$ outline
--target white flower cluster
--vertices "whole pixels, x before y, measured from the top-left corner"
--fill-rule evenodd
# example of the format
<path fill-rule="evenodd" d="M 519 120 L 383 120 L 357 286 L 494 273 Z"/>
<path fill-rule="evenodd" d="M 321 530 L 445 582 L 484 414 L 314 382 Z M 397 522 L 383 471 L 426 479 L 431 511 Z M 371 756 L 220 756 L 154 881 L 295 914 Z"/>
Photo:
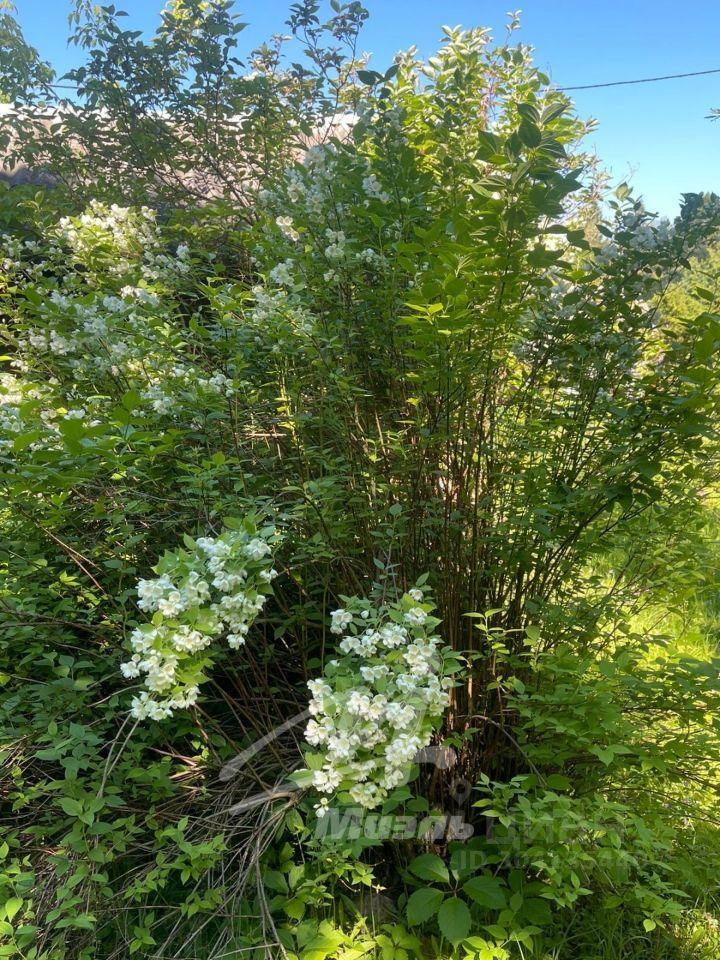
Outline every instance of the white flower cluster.
<path fill-rule="evenodd" d="M 233 379 L 219 371 L 203 377 L 201 368 L 181 363 L 177 363 L 164 370 L 150 371 L 146 368 L 144 372 L 147 379 L 152 381 L 142 390 L 141 397 L 149 402 L 155 412 L 162 415 L 174 412 L 184 398 L 183 393 L 199 395 L 204 400 L 207 394 L 228 398 L 235 395 L 235 387 Z"/>
<path fill-rule="evenodd" d="M 131 710 L 135 718 L 159 720 L 171 715 L 172 711 L 195 704 L 206 666 L 212 661 L 206 651 L 213 641 L 224 634 L 230 648 L 244 646 L 249 628 L 262 609 L 276 572 L 272 567 L 272 544 L 276 537 L 273 527 L 257 528 L 253 520 L 247 519 L 215 537 L 186 538 L 186 549 L 165 554 L 155 569 L 157 578 L 140 580 L 137 588 L 139 609 L 153 614 L 152 621 L 135 629 L 129 639 L 134 655 L 120 667 L 125 678 L 143 677 L 146 689 L 133 699 Z"/>
<path fill-rule="evenodd" d="M 374 232 L 371 246 L 363 226 L 367 217 L 355 215 L 361 207 L 390 204 L 393 200 L 369 160 L 356 157 L 332 144 L 321 144 L 308 149 L 301 163 L 287 173 L 284 182 L 275 190 L 262 189 L 257 195 L 268 216 L 258 233 L 255 262 L 263 265 L 268 286 L 289 295 L 303 296 L 317 267 L 322 266 L 321 276 L 325 285 L 332 286 L 357 283 L 359 270 L 376 272 L 387 268 L 387 260 L 381 251 L 384 239 L 397 240 L 402 234 L 402 227 L 392 219 L 384 226 L 378 250 L 374 245 L 377 239 Z M 341 191 L 340 184 L 351 184 L 350 191 Z M 300 236 L 307 242 L 299 245 Z"/>
<path fill-rule="evenodd" d="M 58 262 L 64 253 L 58 245 L 52 241 L 48 244 L 29 239 L 24 240 L 4 232 L 0 237 L 0 278 L 5 286 L 9 286 L 17 274 L 23 282 L 40 279 L 47 268 L 48 261 L 53 262 Z"/>
<path fill-rule="evenodd" d="M 342 259 L 345 255 L 345 251 L 346 237 L 343 231 L 339 230 L 326 229 L 325 234 L 328 244 L 324 250 L 325 256 L 329 259 Z"/>
<path fill-rule="evenodd" d="M 391 199 L 389 194 L 383 190 L 381 185 L 376 175 L 371 173 L 364 177 L 362 183 L 363 189 L 368 198 L 377 200 L 383 203 L 388 203 Z"/>
<path fill-rule="evenodd" d="M 33 452 L 41 450 L 60 449 L 62 445 L 57 423 L 62 411 L 56 408 L 52 389 L 57 385 L 53 378 L 49 378 L 43 385 L 37 384 L 9 373 L 2 373 L 0 377 L 0 449 L 13 449 L 13 455 L 16 459 L 19 452 L 13 448 L 18 434 L 32 429 L 35 438 L 28 444 L 23 444 L 23 449 Z M 73 419 L 80 416 L 82 411 L 69 409 L 62 419 Z"/>
<path fill-rule="evenodd" d="M 60 373 L 62 382 L 73 384 L 70 395 L 58 396 L 55 403 L 76 411 L 84 406 L 89 420 L 105 421 L 104 414 L 115 405 L 97 382 L 100 375 L 129 384 L 154 413 L 182 417 L 214 397 L 220 400 L 234 396 L 237 388 L 233 369 L 208 368 L 205 355 L 189 348 L 187 331 L 173 319 L 178 305 L 172 298 L 178 277 L 192 267 L 191 249 L 185 244 L 172 247 L 150 208 L 133 209 L 92 202 L 81 216 L 63 218 L 48 230 L 51 243 L 29 242 L 21 246 L 6 237 L 0 238 L 0 260 L 6 252 L 14 264 L 16 255 L 39 268 L 30 275 L 36 294 L 19 300 L 13 367 L 26 375 L 46 377 L 48 365 Z M 44 274 L 58 277 L 50 291 Z M 28 269 L 24 270 L 23 284 L 30 289 Z M 82 270 L 67 269 L 68 263 L 82 265 Z M 87 404 L 88 392 L 94 398 Z"/>
<path fill-rule="evenodd" d="M 309 338 L 313 337 L 317 332 L 316 320 L 303 305 L 301 299 L 295 294 L 282 289 L 269 289 L 257 284 L 251 290 L 254 302 L 251 308 L 244 314 L 242 327 L 244 335 L 252 333 L 255 342 L 268 344 L 273 352 L 282 353 L 291 342 L 294 348 L 306 345 Z"/>
<path fill-rule="evenodd" d="M 6 447 L 12 447 L 14 442 L 14 435 L 19 433 L 25 428 L 20 411 L 20 406 L 23 401 L 23 384 L 11 374 L 2 373 L 0 377 L 0 449 Z"/>
<path fill-rule="evenodd" d="M 298 783 L 312 785 L 320 794 L 337 794 L 340 802 L 352 802 L 369 809 L 379 806 L 393 789 L 408 778 L 417 752 L 429 744 L 448 703 L 448 689 L 452 682 L 443 676 L 444 660 L 440 637 L 432 632 L 440 621 L 431 615 L 432 605 L 417 586 L 395 602 L 376 605 L 357 598 L 347 599 L 344 607 L 331 613 L 331 632 L 341 636 L 339 647 L 340 657 L 327 664 L 322 678 L 308 682 L 312 697 L 309 707 L 312 717 L 304 733 L 308 744 L 322 752 L 307 754 L 308 769 L 298 774 Z M 329 802 L 325 797 L 315 809 L 319 817 L 327 812 Z"/>
<path fill-rule="evenodd" d="M 291 217 L 287 216 L 278 216 L 276 219 L 276 224 L 280 229 L 284 236 L 294 242 L 296 242 L 299 238 L 299 234 L 295 228 Z"/>
<path fill-rule="evenodd" d="M 60 238 L 70 249 L 75 260 L 92 268 L 100 252 L 103 256 L 103 268 L 110 273 L 117 275 L 127 272 L 133 263 L 148 252 L 153 256 L 162 248 L 154 212 L 147 207 L 135 208 L 120 207 L 116 204 L 108 205 L 94 199 L 82 215 L 60 219 L 58 226 Z"/>
<path fill-rule="evenodd" d="M 69 248 L 74 259 L 92 269 L 100 253 L 104 271 L 111 275 L 121 276 L 139 264 L 144 281 L 154 282 L 170 276 L 181 276 L 188 273 L 191 267 L 191 252 L 188 244 L 180 243 L 172 253 L 164 248 L 162 235 L 154 211 L 145 206 L 139 208 L 123 207 L 116 204 L 108 205 L 93 199 L 85 213 L 78 216 L 62 218 L 58 224 L 59 237 Z"/>
<path fill-rule="evenodd" d="M 294 264 L 292 260 L 286 260 L 279 263 L 271 269 L 268 275 L 270 280 L 279 286 L 292 288 L 295 284 L 295 279 L 292 272 Z"/>

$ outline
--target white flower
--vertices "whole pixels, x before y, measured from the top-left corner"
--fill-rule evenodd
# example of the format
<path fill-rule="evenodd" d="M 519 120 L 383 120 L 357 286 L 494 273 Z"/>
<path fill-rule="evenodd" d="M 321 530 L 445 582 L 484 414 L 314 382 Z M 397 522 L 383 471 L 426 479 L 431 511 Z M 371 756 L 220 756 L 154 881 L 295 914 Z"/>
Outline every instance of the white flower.
<path fill-rule="evenodd" d="M 313 771 L 313 781 L 320 792 L 332 792 L 343 779 L 353 801 L 371 809 L 382 803 L 388 792 L 407 779 L 418 750 L 431 741 L 439 717 L 447 704 L 449 679 L 440 679 L 441 657 L 437 649 L 440 637 L 428 636 L 427 615 L 420 606 L 404 611 L 405 600 L 377 608 L 354 601 L 361 610 L 354 615 L 341 608 L 331 615 L 331 632 L 341 635 L 353 622 L 364 621 L 364 631 L 358 635 L 345 634 L 339 642 L 340 658 L 327 662 L 325 676 L 308 683 L 312 697 L 309 708 L 313 717 L 306 729 L 306 742 L 324 751 L 326 763 L 322 771 Z M 423 591 L 411 597 L 418 604 L 424 601 Z M 413 630 L 394 621 L 401 616 Z"/>
<path fill-rule="evenodd" d="M 131 714 L 136 718 L 140 720 L 148 718 L 155 720 L 161 720 L 171 715 L 172 711 L 171 707 L 152 699 L 146 691 L 142 691 L 139 695 L 134 697 L 131 703 Z"/>
<path fill-rule="evenodd" d="M 405 620 L 413 626 L 422 626 L 427 619 L 427 614 L 421 607 L 413 607 L 405 613 Z"/>
<path fill-rule="evenodd" d="M 411 705 L 394 702 L 387 706 L 386 711 L 386 715 L 388 720 L 395 729 L 403 729 L 409 727 L 415 720 L 417 715 L 415 710 Z"/>
<path fill-rule="evenodd" d="M 428 674 L 431 668 L 430 663 L 434 651 L 434 647 L 430 645 L 423 645 L 419 643 L 413 643 L 408 646 L 403 654 L 405 661 L 413 674 L 417 676 L 423 676 Z"/>
<path fill-rule="evenodd" d="M 296 203 L 300 201 L 305 194 L 306 190 L 305 186 L 299 174 L 295 171 L 291 171 L 288 175 L 287 194 L 292 203 Z"/>
<path fill-rule="evenodd" d="M 352 621 L 353 617 L 349 611 L 342 609 L 337 609 L 331 613 L 331 632 L 335 634 L 342 634 Z"/>
<path fill-rule="evenodd" d="M 355 783 L 350 789 L 349 792 L 353 800 L 360 805 L 366 808 L 371 809 L 376 806 L 384 800 L 386 796 L 385 792 L 381 787 L 371 782 Z"/>
<path fill-rule="evenodd" d="M 158 633 L 157 629 L 142 630 L 138 628 L 131 633 L 130 642 L 133 650 L 143 653 L 149 652 L 152 648 L 154 639 L 156 638 Z"/>
<path fill-rule="evenodd" d="M 413 693 L 417 690 L 419 682 L 419 678 L 409 674 L 400 674 L 395 677 L 395 683 L 398 689 L 405 693 Z"/>
<path fill-rule="evenodd" d="M 382 259 L 376 252 L 376 251 L 370 248 L 366 248 L 360 252 L 357 256 L 359 260 L 367 264 L 372 264 Z"/>
<path fill-rule="evenodd" d="M 140 668 L 146 672 L 145 684 L 151 691 L 162 692 L 171 687 L 175 679 L 175 673 L 178 663 L 178 658 L 172 654 L 163 656 L 159 651 L 152 651 L 147 658 L 140 663 Z"/>
<path fill-rule="evenodd" d="M 190 653 L 199 651 L 207 647 L 212 641 L 211 637 L 191 628 L 185 624 L 180 624 L 174 631 L 172 635 L 172 641 L 173 645 L 177 650 Z"/>
<path fill-rule="evenodd" d="M 316 746 L 326 743 L 334 728 L 329 718 L 324 718 L 319 722 L 313 719 L 308 722 L 305 732 L 305 738 L 311 745 Z"/>
<path fill-rule="evenodd" d="M 339 259 L 345 256 L 345 245 L 346 239 L 343 231 L 334 231 L 329 228 L 326 232 L 326 236 L 330 242 L 324 251 L 325 255 L 328 259 Z"/>
<path fill-rule="evenodd" d="M 183 589 L 189 605 L 198 605 L 209 599 L 210 595 L 210 588 L 208 583 L 202 579 L 199 573 L 195 571 L 191 571 L 185 584 Z"/>
<path fill-rule="evenodd" d="M 359 637 L 349 636 L 344 637 L 340 644 L 340 650 L 344 653 L 354 653 L 360 657 L 365 658 L 370 658 L 376 655 L 379 635 L 375 630 L 366 630 Z"/>
<path fill-rule="evenodd" d="M 167 704 L 174 709 L 180 708 L 178 709 L 186 708 L 195 704 L 199 694 L 199 688 L 196 684 L 187 688 L 186 689 L 184 694 L 172 698 Z"/>
<path fill-rule="evenodd" d="M 269 272 L 269 279 L 280 286 L 292 286 L 294 281 L 292 273 L 293 262 L 288 260 L 280 263 Z"/>
<path fill-rule="evenodd" d="M 313 785 L 320 793 L 333 793 L 338 787 L 341 781 L 341 774 L 330 765 L 326 765 L 323 769 L 314 771 L 313 776 Z"/>
<path fill-rule="evenodd" d="M 412 588 L 407 592 L 411 598 L 417 602 L 422 602 L 423 598 L 423 593 L 421 589 L 417 588 Z"/>
<path fill-rule="evenodd" d="M 332 695 L 332 688 L 325 680 L 319 679 L 313 679 L 307 682 L 307 685 L 313 697 L 320 698 Z"/>
<path fill-rule="evenodd" d="M 278 216 L 275 222 L 280 229 L 284 236 L 293 241 L 297 241 L 299 238 L 299 233 L 294 228 L 292 217 L 286 216 Z"/>
<path fill-rule="evenodd" d="M 359 668 L 362 677 L 367 683 L 372 683 L 386 676 L 390 673 L 390 668 L 385 664 L 377 664 L 379 665 L 372 666 L 364 665 Z"/>
<path fill-rule="evenodd" d="M 130 679 L 140 676 L 141 671 L 140 666 L 141 658 L 139 654 L 134 654 L 130 661 L 122 663 L 120 667 L 121 672 L 125 678 Z"/>
<path fill-rule="evenodd" d="M 382 190 L 382 187 L 375 174 L 371 173 L 363 179 L 362 183 L 364 191 L 368 196 L 376 199 L 386 204 L 390 199 L 390 195 Z"/>
<path fill-rule="evenodd" d="M 370 699 L 366 694 L 362 694 L 354 690 L 346 702 L 346 708 L 349 714 L 356 716 L 367 716 L 370 706 Z"/>
<path fill-rule="evenodd" d="M 350 775 L 360 783 L 366 781 L 375 770 L 376 768 L 376 763 L 372 760 L 360 762 L 353 762 L 349 764 L 349 769 Z"/>
<path fill-rule="evenodd" d="M 173 589 L 166 595 L 160 598 L 157 602 L 157 609 L 165 616 L 171 618 L 176 616 L 187 608 L 187 600 L 179 590 Z"/>
<path fill-rule="evenodd" d="M 121 665 L 121 671 L 129 680 L 144 673 L 145 690 L 132 701 L 132 713 L 139 719 L 161 719 L 172 714 L 173 710 L 187 708 L 196 702 L 203 668 L 207 662 L 207 655 L 199 656 L 212 642 L 215 637 L 227 631 L 227 643 L 232 648 L 244 646 L 250 626 L 266 602 L 265 591 L 274 574 L 269 568 L 271 548 L 265 538 L 258 536 L 245 543 L 246 535 L 228 532 L 217 538 L 202 537 L 191 543 L 188 549 L 162 559 L 166 572 L 154 579 L 143 579 L 138 582 L 138 608 L 148 611 L 158 610 L 167 620 L 155 625 L 146 624 L 133 630 L 129 640 L 134 653 L 129 661 Z M 253 566 L 249 572 L 245 565 L 252 558 Z M 214 578 L 209 582 L 200 569 Z M 221 597 L 212 591 L 221 590 Z M 325 709 L 325 702 L 317 705 Z"/>
<path fill-rule="evenodd" d="M 165 593 L 173 588 L 172 581 L 165 575 L 155 580 L 146 580 L 142 579 L 138 582 L 137 589 L 139 598 L 138 605 L 141 609 L 149 611 L 157 609 L 158 601 L 164 597 Z"/>
<path fill-rule="evenodd" d="M 271 553 L 271 549 L 269 545 L 265 540 L 258 538 L 254 538 L 245 545 L 244 552 L 251 560 L 260 560 Z"/>
<path fill-rule="evenodd" d="M 385 747 L 385 756 L 389 764 L 393 766 L 399 766 L 411 762 L 421 747 L 421 742 L 417 736 L 412 736 L 404 734 L 400 734 Z"/>
<path fill-rule="evenodd" d="M 391 649 L 401 646 L 407 640 L 408 634 L 407 630 L 399 624 L 392 623 L 385 626 L 379 631 L 382 644 Z"/>
<path fill-rule="evenodd" d="M 407 772 L 401 767 L 386 767 L 384 776 L 382 782 L 383 787 L 389 790 L 391 790 L 405 781 L 407 777 Z"/>
<path fill-rule="evenodd" d="M 383 717 L 387 706 L 387 699 L 384 695 L 378 694 L 370 701 L 365 714 L 369 719 L 374 721 L 379 720 Z"/>
<path fill-rule="evenodd" d="M 318 804 L 314 808 L 316 816 L 320 819 L 324 817 L 328 813 L 329 807 L 329 803 L 328 799 L 323 797 Z"/>
<path fill-rule="evenodd" d="M 350 737 L 345 733 L 339 733 L 329 736 L 327 742 L 327 751 L 329 759 L 336 761 L 350 760 L 355 752 L 355 745 Z"/>

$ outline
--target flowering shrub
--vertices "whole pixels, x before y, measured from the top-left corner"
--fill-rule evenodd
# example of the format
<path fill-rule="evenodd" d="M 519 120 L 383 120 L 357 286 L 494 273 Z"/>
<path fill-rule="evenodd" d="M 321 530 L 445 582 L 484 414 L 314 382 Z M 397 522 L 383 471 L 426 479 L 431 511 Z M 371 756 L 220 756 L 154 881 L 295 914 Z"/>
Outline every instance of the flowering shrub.
<path fill-rule="evenodd" d="M 433 632 L 441 621 L 432 615 L 433 602 L 419 584 L 396 601 L 375 603 L 364 599 L 343 597 L 344 606 L 331 614 L 331 632 L 343 636 L 338 645 L 341 656 L 328 662 L 322 678 L 309 681 L 311 718 L 304 733 L 307 743 L 322 750 L 305 756 L 310 768 L 295 777 L 301 784 L 310 782 L 320 794 L 337 795 L 340 802 L 353 802 L 369 809 L 379 806 L 393 789 L 408 779 L 416 753 L 431 742 L 448 703 L 448 689 L 453 682 L 444 675 L 446 663 L 440 637 Z M 322 817 L 330 804 L 324 795 L 315 810 Z"/>
<path fill-rule="evenodd" d="M 205 669 L 212 660 L 208 650 L 213 641 L 224 634 L 229 648 L 236 649 L 244 645 L 249 628 L 262 609 L 276 573 L 272 566 L 272 549 L 275 539 L 274 527 L 258 528 L 251 518 L 238 523 L 225 523 L 231 528 L 217 537 L 185 538 L 186 548 L 165 554 L 154 569 L 158 578 L 138 581 L 139 609 L 153 613 L 152 622 L 138 627 L 131 633 L 132 658 L 120 666 L 125 678 L 144 677 L 145 690 L 132 700 L 132 713 L 137 718 L 159 720 L 171 715 L 173 710 L 190 706 L 196 702 Z"/>
<path fill-rule="evenodd" d="M 369 858 L 348 880 L 333 862 L 338 844 L 320 843 L 313 807 L 400 805 L 419 750 L 446 725 L 458 762 L 422 779 L 413 807 L 445 814 L 450 802 L 476 832 L 464 850 L 410 851 L 405 840 L 374 864 L 377 882 L 402 905 L 414 880 L 439 884 L 410 894 L 407 921 L 455 944 L 470 930 L 494 930 L 503 956 L 544 955 L 565 943 L 566 885 L 616 897 L 654 924 L 671 914 L 672 888 L 706 896 L 693 821 L 718 822 L 717 799 L 709 790 L 719 763 L 717 664 L 658 652 L 632 618 L 654 588 L 676 581 L 675 612 L 717 562 L 698 563 L 695 534 L 717 477 L 719 302 L 709 260 L 689 284 L 685 306 L 669 296 L 686 263 L 703 255 L 719 224 L 710 204 L 688 202 L 674 224 L 662 224 L 623 188 L 605 196 L 580 141 L 587 127 L 514 39 L 494 48 L 487 30 L 447 29 L 439 55 L 422 64 L 410 50 L 383 75 L 342 57 L 353 46 L 360 5 L 338 3 L 326 24 L 315 0 L 293 4 L 290 29 L 312 54 L 304 67 L 283 62 L 280 39 L 247 59 L 251 74 L 238 74 L 230 0 L 171 0 L 152 43 L 125 29 L 110 5 L 80 4 L 75 21 L 90 63 L 77 77 L 79 102 L 53 130 L 18 126 L 11 139 L 59 181 L 46 192 L 0 189 L 1 301 L 0 723 L 4 758 L 0 893 L 10 893 L 0 952 L 52 960 L 131 956 L 280 955 L 337 954 L 320 931 L 338 891 L 371 883 Z M 222 516 L 276 517 L 288 573 L 270 587 L 274 533 L 253 519 L 178 547 L 178 531 L 220 531 Z M 609 801 L 647 838 L 641 851 L 629 834 L 593 846 Z M 578 816 L 568 849 L 542 826 L 565 809 Z M 517 822 L 510 847 L 494 841 L 484 819 L 499 812 Z M 306 706 L 312 676 L 305 762 L 288 731 Z M 352 122 L 326 125 L 316 147 L 317 110 L 351 109 Z M 121 725 L 129 687 L 135 682 L 133 714 L 173 722 Z M 308 795 L 287 797 L 285 780 L 301 761 Z M 385 583 L 420 583 L 407 594 L 367 590 L 382 568 Z M 473 938 L 452 951 L 464 957 L 496 952 Z M 471 668 L 454 678 L 452 711 L 445 712 L 452 670 L 462 656 Z M 481 774 L 493 805 L 473 807 Z M 400 930 L 378 948 L 410 950 Z M 215 783 L 239 756 L 244 775 Z M 328 656 L 325 610 L 331 609 L 334 652 Z M 186 711 L 207 675 L 201 710 Z M 238 670 L 226 650 L 244 645 Z M 536 930 L 556 927 L 545 945 Z"/>

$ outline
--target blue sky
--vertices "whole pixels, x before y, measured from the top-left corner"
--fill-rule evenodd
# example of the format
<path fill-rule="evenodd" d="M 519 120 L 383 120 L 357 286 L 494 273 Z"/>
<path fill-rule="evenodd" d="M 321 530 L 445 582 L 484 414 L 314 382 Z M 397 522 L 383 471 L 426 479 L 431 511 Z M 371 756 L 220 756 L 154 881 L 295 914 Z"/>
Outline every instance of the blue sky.
<path fill-rule="evenodd" d="M 536 63 L 560 86 L 585 84 L 720 68 L 720 3 L 716 0 L 527 0 L 522 7 L 522 26 L 519 37 L 536 48 Z M 720 193 L 720 123 L 705 119 L 711 107 L 720 107 L 720 74 L 709 76 L 573 93 L 580 115 L 595 117 L 601 125 L 591 140 L 605 166 L 616 180 L 629 179 L 650 208 L 670 217 L 676 213 L 681 192 L 710 189 Z M 415 44 L 423 55 L 431 55 L 438 43 L 442 24 L 489 25 L 502 38 L 506 11 L 514 5 L 506 0 L 364 0 L 371 17 L 361 39 L 361 48 L 373 54 L 372 64 L 379 69 L 388 66 L 395 51 Z M 67 5 L 63 0 L 15 0 L 26 37 L 61 72 L 78 62 L 78 52 L 65 46 Z M 248 49 L 282 28 L 290 0 L 247 0 L 236 7 L 250 25 L 243 35 Z M 153 30 L 163 0 L 115 0 L 115 6 L 130 13 L 128 24 L 136 29 Z"/>

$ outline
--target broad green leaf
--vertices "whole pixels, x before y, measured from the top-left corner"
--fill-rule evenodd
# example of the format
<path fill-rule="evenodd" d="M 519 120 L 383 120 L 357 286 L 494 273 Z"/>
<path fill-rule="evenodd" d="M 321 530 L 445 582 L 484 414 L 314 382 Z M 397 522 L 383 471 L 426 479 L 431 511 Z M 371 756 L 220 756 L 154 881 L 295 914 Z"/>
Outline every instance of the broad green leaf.
<path fill-rule="evenodd" d="M 443 936 L 452 942 L 456 942 L 465 938 L 471 930 L 471 917 L 469 909 L 464 901 L 456 897 L 452 897 L 445 900 L 438 910 L 438 925 Z"/>
<path fill-rule="evenodd" d="M 420 879 L 445 883 L 449 883 L 449 871 L 444 861 L 438 855 L 428 853 L 419 855 L 410 863 L 409 868 L 412 873 Z"/>
<path fill-rule="evenodd" d="M 437 911 L 444 896 L 443 892 L 431 887 L 415 890 L 409 897 L 406 909 L 407 918 L 410 925 L 416 925 L 425 922 L 433 917 Z"/>
<path fill-rule="evenodd" d="M 472 878 L 463 885 L 463 891 L 475 902 L 488 909 L 500 910 L 507 906 L 507 902 L 505 889 L 501 881 L 489 874 Z"/>
<path fill-rule="evenodd" d="M 23 899 L 16 897 L 11 897 L 4 903 L 4 910 L 6 918 L 10 921 L 13 919 L 21 908 L 23 903 Z"/>

